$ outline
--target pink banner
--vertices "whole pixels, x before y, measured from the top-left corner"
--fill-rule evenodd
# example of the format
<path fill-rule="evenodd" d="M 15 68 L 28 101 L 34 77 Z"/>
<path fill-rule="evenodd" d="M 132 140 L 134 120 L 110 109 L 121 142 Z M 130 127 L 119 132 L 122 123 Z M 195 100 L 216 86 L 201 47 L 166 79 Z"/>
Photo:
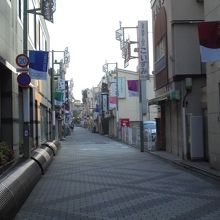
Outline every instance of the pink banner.
<path fill-rule="evenodd" d="M 198 28 L 200 44 L 200 48 L 201 60 L 203 62 L 211 62 L 220 60 L 220 22 L 203 22 L 198 24 Z"/>

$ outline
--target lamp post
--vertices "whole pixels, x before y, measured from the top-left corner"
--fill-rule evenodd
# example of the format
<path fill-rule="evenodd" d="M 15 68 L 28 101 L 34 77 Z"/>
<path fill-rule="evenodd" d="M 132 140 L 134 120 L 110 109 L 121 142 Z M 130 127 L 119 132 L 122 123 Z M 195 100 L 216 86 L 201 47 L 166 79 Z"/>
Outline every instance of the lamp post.
<path fill-rule="evenodd" d="M 25 158 L 29 158 L 30 156 L 30 139 L 29 141 L 30 133 L 30 89 L 28 88 L 26 88 L 22 90 L 23 98 L 23 138 L 24 152 L 24 156 Z M 27 55 L 28 47 L 28 11 L 28 5 L 27 1 L 24 1 L 24 6 L 23 4 L 24 9 L 23 16 L 23 53 Z"/>
<path fill-rule="evenodd" d="M 23 52 L 26 56 L 28 53 L 28 13 L 30 13 L 34 14 L 35 18 L 35 23 L 36 21 L 36 14 L 41 15 L 47 20 L 51 22 L 53 22 L 53 13 L 55 12 L 56 8 L 55 0 L 51 0 L 50 2 L 46 1 L 42 1 L 41 7 L 39 8 L 29 9 L 28 1 L 24 0 L 23 3 Z M 30 88 L 26 88 L 22 90 L 23 100 L 23 136 L 24 156 L 25 158 L 29 158 L 31 153 L 30 138 Z"/>
<path fill-rule="evenodd" d="M 56 129 L 55 127 L 56 123 L 55 116 L 55 111 L 54 94 L 54 74 L 55 70 L 53 65 L 58 63 L 54 61 L 54 53 L 63 53 L 64 61 L 64 65 L 65 63 L 67 65 L 70 61 L 70 56 L 69 54 L 68 49 L 66 46 L 65 50 L 61 51 L 57 51 L 53 50 L 51 51 L 52 53 L 52 63 L 51 80 L 51 101 L 52 117 L 52 139 L 55 139 L 56 135 Z"/>
<path fill-rule="evenodd" d="M 104 71 L 107 75 L 109 73 L 108 68 L 109 65 L 115 65 L 116 81 L 116 136 L 118 140 L 119 138 L 119 96 L 118 81 L 118 64 L 117 62 L 113 63 L 110 63 L 106 62 L 103 66 L 103 73 Z"/>
<path fill-rule="evenodd" d="M 146 113 L 146 108 L 145 110 L 144 105 L 146 97 L 146 92 L 144 95 L 144 92 L 146 88 L 146 81 L 148 77 L 149 73 L 149 63 L 148 42 L 148 28 L 147 21 L 139 21 L 137 27 L 122 27 L 122 23 L 121 22 L 119 23 L 120 27 L 119 29 L 115 31 L 116 36 L 116 40 L 120 41 L 120 47 L 122 51 L 122 56 L 124 59 L 124 67 L 126 68 L 130 59 L 134 59 L 138 58 L 139 84 L 139 101 L 140 121 L 140 151 L 144 153 L 144 136 L 143 131 L 144 133 L 143 124 L 143 113 Z M 136 29 L 137 31 L 137 41 L 130 41 L 129 39 L 125 40 L 124 33 L 125 28 L 126 29 Z M 130 44 L 131 45 L 137 43 L 138 47 L 138 56 L 131 56 Z"/>

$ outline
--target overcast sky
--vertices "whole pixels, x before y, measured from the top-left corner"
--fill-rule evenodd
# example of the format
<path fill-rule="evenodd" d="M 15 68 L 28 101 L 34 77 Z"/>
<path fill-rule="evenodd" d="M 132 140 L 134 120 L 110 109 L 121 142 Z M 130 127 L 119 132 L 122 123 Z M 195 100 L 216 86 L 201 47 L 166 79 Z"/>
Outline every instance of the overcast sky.
<path fill-rule="evenodd" d="M 60 51 L 68 47 L 70 54 L 70 63 L 66 77 L 68 79 L 73 78 L 74 82 L 74 98 L 81 100 L 82 96 L 81 91 L 86 88 L 91 88 L 97 86 L 104 74 L 102 71 L 102 67 L 105 63 L 105 59 L 108 62 L 118 62 L 119 68 L 124 69 L 123 60 L 121 57 L 120 43 L 115 38 L 115 32 L 119 27 L 119 21 L 121 21 L 123 27 L 133 27 L 137 26 L 138 20 L 149 20 L 149 32 L 151 31 L 151 15 L 150 0 L 81 0 L 77 1 L 71 0 L 56 0 L 56 11 L 54 15 L 54 24 L 48 24 L 50 33 L 51 43 L 51 50 Z M 127 29 L 125 34 L 130 36 L 130 40 L 136 40 L 136 32 L 131 29 Z M 137 61 L 135 58 L 126 69 L 131 70 L 135 70 L 137 65 Z M 60 60 L 60 54 L 55 52 L 55 59 Z M 150 40 L 153 34 L 149 33 Z"/>

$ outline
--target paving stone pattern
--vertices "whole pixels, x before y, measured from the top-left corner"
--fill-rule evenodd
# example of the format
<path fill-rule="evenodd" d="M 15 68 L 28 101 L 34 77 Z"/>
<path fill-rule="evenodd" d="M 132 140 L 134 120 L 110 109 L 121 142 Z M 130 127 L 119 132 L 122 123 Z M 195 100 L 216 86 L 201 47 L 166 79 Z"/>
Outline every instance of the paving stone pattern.
<path fill-rule="evenodd" d="M 17 220 L 60 220 L 64 219 L 73 220 L 106 220 L 111 219 L 140 220 L 209 220 L 220 219 L 220 184 L 195 174 L 189 172 L 189 171 L 166 162 L 148 153 L 142 153 L 137 149 L 112 140 L 107 137 L 97 134 L 92 133 L 82 128 L 76 128 L 72 135 L 67 137 L 66 141 L 62 141 L 62 146 L 46 173 L 38 183 L 15 218 Z"/>

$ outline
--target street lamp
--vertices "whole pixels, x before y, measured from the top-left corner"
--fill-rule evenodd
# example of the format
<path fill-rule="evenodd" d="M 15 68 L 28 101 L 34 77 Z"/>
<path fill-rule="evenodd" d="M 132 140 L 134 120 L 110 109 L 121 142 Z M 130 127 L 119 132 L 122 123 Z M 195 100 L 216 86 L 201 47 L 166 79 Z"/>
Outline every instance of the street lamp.
<path fill-rule="evenodd" d="M 103 73 L 104 71 L 107 75 L 109 73 L 108 66 L 111 65 L 115 65 L 116 81 L 116 136 L 118 140 L 119 138 L 119 96 L 118 81 L 118 64 L 117 62 L 113 63 L 108 63 L 106 62 L 103 66 Z"/>
<path fill-rule="evenodd" d="M 54 68 L 54 64 L 61 64 L 56 62 L 55 63 L 54 57 L 54 53 L 63 53 L 64 60 L 64 64 L 67 65 L 70 61 L 70 55 L 68 51 L 68 49 L 66 46 L 65 50 L 61 51 L 57 51 L 53 50 L 51 51 L 52 53 L 52 63 L 51 80 L 51 100 L 52 116 L 52 139 L 55 139 L 55 123 L 56 125 L 55 116 L 55 112 L 54 95 L 54 74 L 55 70 Z"/>
<path fill-rule="evenodd" d="M 120 41 L 120 46 L 124 60 L 124 67 L 126 68 L 130 59 L 134 59 L 137 58 L 138 60 L 139 83 L 139 93 L 140 125 L 140 151 L 144 153 L 144 139 L 143 130 L 144 132 L 143 123 L 143 113 L 146 113 L 146 110 L 144 108 L 144 103 L 146 99 L 146 92 L 144 95 L 144 92 L 146 88 L 146 81 L 149 75 L 149 62 L 148 41 L 148 25 L 147 21 L 138 21 L 138 26 L 136 27 L 122 27 L 122 23 L 121 22 L 119 23 L 120 27 L 119 29 L 115 31 L 116 36 L 116 40 Z M 124 33 L 125 28 L 126 29 L 136 29 L 137 31 L 137 41 L 130 41 L 129 39 L 125 40 Z M 137 43 L 138 49 L 137 48 L 138 54 L 138 56 L 131 56 L 131 54 L 130 45 L 136 43 Z"/>

